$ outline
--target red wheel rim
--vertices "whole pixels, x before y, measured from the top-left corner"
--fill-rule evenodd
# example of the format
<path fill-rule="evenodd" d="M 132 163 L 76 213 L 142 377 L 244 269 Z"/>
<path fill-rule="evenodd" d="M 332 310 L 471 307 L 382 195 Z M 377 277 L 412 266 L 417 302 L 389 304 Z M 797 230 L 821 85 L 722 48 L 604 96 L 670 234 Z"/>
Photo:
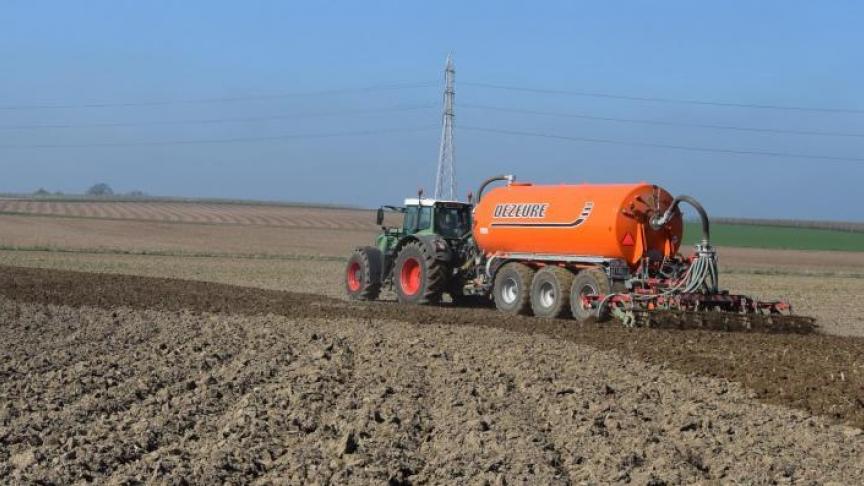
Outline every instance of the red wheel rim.
<path fill-rule="evenodd" d="M 413 295 L 417 293 L 421 286 L 421 269 L 420 262 L 415 258 L 409 258 L 405 260 L 400 271 L 400 285 L 404 294 L 409 295 Z"/>
<path fill-rule="evenodd" d="M 361 267 L 360 263 L 355 261 L 350 263 L 347 269 L 346 276 L 347 285 L 350 291 L 355 292 L 359 290 L 361 286 Z"/>

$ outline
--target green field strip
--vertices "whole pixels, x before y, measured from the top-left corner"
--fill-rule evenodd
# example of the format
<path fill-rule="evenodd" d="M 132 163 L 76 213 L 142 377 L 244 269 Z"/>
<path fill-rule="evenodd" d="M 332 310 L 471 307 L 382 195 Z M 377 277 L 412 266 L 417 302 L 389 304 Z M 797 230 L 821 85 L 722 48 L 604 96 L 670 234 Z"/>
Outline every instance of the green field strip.
<path fill-rule="evenodd" d="M 857 252 L 864 251 L 864 233 L 807 228 L 797 228 L 759 225 L 729 224 L 711 224 L 711 236 L 712 244 L 716 246 L 769 249 L 808 250 L 835 251 L 850 251 Z M 686 222 L 684 239 L 685 245 L 694 245 L 701 237 L 701 228 L 698 222 Z"/>

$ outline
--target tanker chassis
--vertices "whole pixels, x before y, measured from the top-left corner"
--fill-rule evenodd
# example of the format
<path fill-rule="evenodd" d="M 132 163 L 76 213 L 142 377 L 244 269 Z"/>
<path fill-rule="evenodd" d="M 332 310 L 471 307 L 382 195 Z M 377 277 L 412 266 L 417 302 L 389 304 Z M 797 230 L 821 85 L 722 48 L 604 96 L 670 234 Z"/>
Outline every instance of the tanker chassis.
<path fill-rule="evenodd" d="M 663 327 L 701 327 L 714 329 L 810 332 L 816 328 L 813 318 L 791 315 L 791 305 L 782 301 L 761 301 L 720 289 L 716 252 L 710 243 L 710 223 L 705 209 L 691 196 L 673 196 L 660 187 L 646 183 L 622 184 L 535 185 L 516 181 L 510 174 L 489 178 L 480 185 L 474 202 L 442 201 L 419 197 L 406 199 L 404 207 L 382 206 L 376 214 L 377 224 L 383 225 L 385 210 L 403 214 L 401 227 L 383 227 L 373 246 L 357 248 L 347 262 L 345 288 L 351 299 L 376 300 L 383 288 L 392 289 L 401 304 L 438 304 L 446 293 L 455 306 L 493 304 L 501 312 L 551 318 L 573 317 L 579 321 L 604 320 L 613 316 L 628 326 Z M 703 235 L 692 256 L 684 257 L 679 253 L 684 229 L 680 204 L 691 205 L 699 215 Z M 493 183 L 501 181 L 504 185 L 485 191 Z"/>

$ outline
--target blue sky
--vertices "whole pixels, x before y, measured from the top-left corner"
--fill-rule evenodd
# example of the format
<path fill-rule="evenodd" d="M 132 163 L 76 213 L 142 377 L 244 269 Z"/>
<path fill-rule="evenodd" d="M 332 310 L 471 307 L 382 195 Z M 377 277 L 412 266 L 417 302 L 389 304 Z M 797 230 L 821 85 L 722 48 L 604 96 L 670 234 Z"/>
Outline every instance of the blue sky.
<path fill-rule="evenodd" d="M 864 162 L 725 154 L 583 142 L 474 131 L 461 126 L 621 141 L 864 159 L 864 138 L 762 133 L 637 124 L 495 111 L 470 105 L 669 122 L 864 134 L 864 5 L 860 2 L 749 1 L 707 2 L 331 2 L 111 1 L 51 2 L 4 1 L 0 14 L 0 163 L 0 191 L 27 192 L 39 187 L 75 193 L 100 180 L 120 191 L 138 189 L 153 194 L 345 203 L 368 206 L 397 202 L 421 186 L 432 190 L 439 135 L 441 70 L 447 53 L 453 51 L 456 64 L 456 168 L 461 194 L 489 175 L 508 171 L 536 182 L 651 182 L 700 198 L 715 216 L 864 220 L 859 194 L 864 178 Z M 500 90 L 465 84 L 471 82 L 544 89 L 753 104 L 853 109 L 860 113 L 768 110 L 639 101 Z M 427 83 L 418 87 L 222 102 L 126 106 L 19 109 L 36 105 L 112 104 L 289 94 L 400 84 Z M 295 138 L 228 143 L 145 145 L 150 142 L 257 138 L 415 128 L 419 131 L 320 138 Z M 26 129 L 8 127 L 181 121 L 222 120 L 209 123 Z M 33 145 L 85 145 L 81 147 L 37 148 Z M 235 118 L 259 118 L 253 121 L 223 122 Z"/>

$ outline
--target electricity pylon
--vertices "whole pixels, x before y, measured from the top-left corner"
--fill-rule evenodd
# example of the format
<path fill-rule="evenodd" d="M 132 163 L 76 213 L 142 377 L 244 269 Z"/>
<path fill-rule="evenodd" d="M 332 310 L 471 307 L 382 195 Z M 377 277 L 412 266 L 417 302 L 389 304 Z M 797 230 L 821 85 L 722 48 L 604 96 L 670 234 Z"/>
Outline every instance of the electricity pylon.
<path fill-rule="evenodd" d="M 448 55 L 445 68 L 445 86 L 443 102 L 443 112 L 442 129 L 434 197 L 443 200 L 457 200 L 455 172 L 455 157 L 453 139 L 454 98 L 455 94 L 454 86 L 455 72 L 452 55 Z"/>

